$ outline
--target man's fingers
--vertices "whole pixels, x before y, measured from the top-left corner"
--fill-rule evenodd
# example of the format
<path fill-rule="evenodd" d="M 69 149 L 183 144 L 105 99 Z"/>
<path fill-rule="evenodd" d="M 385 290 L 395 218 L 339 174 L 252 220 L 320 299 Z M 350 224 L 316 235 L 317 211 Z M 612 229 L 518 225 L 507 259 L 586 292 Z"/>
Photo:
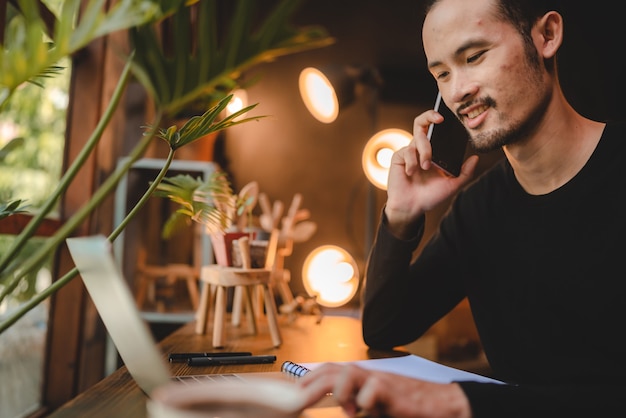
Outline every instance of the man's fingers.
<path fill-rule="evenodd" d="M 430 110 L 421 114 L 414 119 L 413 130 L 413 139 L 410 145 L 417 151 L 417 155 L 419 159 L 419 165 L 422 169 L 427 170 L 431 167 L 432 153 L 432 149 L 427 134 L 431 123 L 437 124 L 443 122 L 443 116 L 434 110 Z M 407 173 L 408 175 L 412 174 L 412 167 L 407 166 Z"/>
<path fill-rule="evenodd" d="M 355 401 L 360 411 L 368 412 L 368 416 L 377 416 L 384 412 L 381 405 L 386 404 L 388 400 L 380 397 L 387 392 L 384 389 L 384 382 L 382 381 L 374 375 L 371 375 L 361 388 Z"/>
<path fill-rule="evenodd" d="M 459 175 L 459 179 L 464 183 L 465 183 L 471 179 L 477 166 L 479 159 L 479 155 L 472 155 L 462 164 L 461 171 Z"/>

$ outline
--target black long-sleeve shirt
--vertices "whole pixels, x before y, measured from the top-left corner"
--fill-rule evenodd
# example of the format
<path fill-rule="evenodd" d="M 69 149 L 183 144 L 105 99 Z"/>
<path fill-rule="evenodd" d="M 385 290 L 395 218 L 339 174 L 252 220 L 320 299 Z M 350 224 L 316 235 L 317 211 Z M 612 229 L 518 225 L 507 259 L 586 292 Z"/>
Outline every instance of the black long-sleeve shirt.
<path fill-rule="evenodd" d="M 505 385 L 461 382 L 476 417 L 606 416 L 617 408 L 623 411 L 626 404 L 626 346 L 621 342 L 626 331 L 626 124 L 608 123 L 596 149 L 583 169 L 565 185 L 546 195 L 528 195 L 519 184 L 507 159 L 503 160 L 458 194 L 435 234 L 416 259 L 412 259 L 423 233 L 408 241 L 396 239 L 386 227 L 383 217 L 368 263 L 363 308 L 363 334 L 365 342 L 373 348 L 390 348 L 414 341 L 464 298 L 468 298 L 485 353 L 496 377 L 509 383 Z"/>

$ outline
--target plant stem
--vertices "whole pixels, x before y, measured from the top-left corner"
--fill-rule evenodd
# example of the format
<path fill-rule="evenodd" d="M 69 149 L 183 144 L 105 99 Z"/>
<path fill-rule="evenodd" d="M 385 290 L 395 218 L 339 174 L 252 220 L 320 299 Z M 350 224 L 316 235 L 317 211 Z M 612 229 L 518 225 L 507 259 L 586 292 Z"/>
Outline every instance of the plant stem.
<path fill-rule="evenodd" d="M 46 201 L 36 216 L 34 216 L 21 233 L 16 237 L 8 251 L 4 254 L 0 260 L 0 270 L 1 276 L 8 276 L 12 271 L 6 272 L 5 271 L 9 263 L 23 247 L 26 241 L 34 235 L 38 227 L 54 207 L 59 199 L 69 186 L 99 141 L 105 129 L 109 123 L 118 105 L 130 75 L 131 63 L 132 59 L 128 59 L 111 99 L 103 116 L 88 140 L 76 158 L 60 180 L 59 184 L 55 190 Z M 6 292 L 0 295 L 0 302 L 4 299 Z"/>
<path fill-rule="evenodd" d="M 115 170 L 112 175 L 107 178 L 93 195 L 89 201 L 68 219 L 54 235 L 46 240 L 45 244 L 41 247 L 32 256 L 31 255 L 19 269 L 0 295 L 0 301 L 10 293 L 27 273 L 40 266 L 47 256 L 57 248 L 87 217 L 108 195 L 127 172 L 135 161 L 142 155 L 149 144 L 156 134 L 157 128 L 153 127 L 149 134 L 145 135 L 141 141 L 136 145 L 126 162 Z M 161 116 L 160 113 L 155 117 L 160 121 Z M 158 122 L 156 124 L 152 126 L 158 126 Z"/>
<path fill-rule="evenodd" d="M 72 270 L 59 279 L 54 282 L 41 292 L 35 295 L 25 303 L 19 306 L 19 308 L 10 314 L 4 321 L 0 323 L 0 335 L 27 313 L 38 305 L 44 300 L 67 284 L 76 276 L 78 272 L 77 268 L 73 268 Z"/>
<path fill-rule="evenodd" d="M 78 275 L 78 269 L 75 267 L 41 292 L 37 294 L 22 305 L 0 324 L 0 335 L 28 312 L 34 308 L 40 303 L 63 287 Z M 171 149 L 163 166 L 155 179 L 147 190 L 130 212 L 126 216 L 123 220 L 109 236 L 108 241 L 113 242 L 125 228 L 129 222 L 140 210 L 147 202 L 159 184 L 165 176 L 171 165 L 175 152 Z M 153 138 L 156 131 L 156 127 L 152 131 L 135 149 L 132 155 L 138 154 L 142 154 L 145 149 L 144 142 L 148 143 Z M 136 159 L 131 157 L 127 163 L 119 170 L 122 174 L 127 172 Z M 156 120 L 161 120 L 159 115 Z M 157 124 L 152 126 L 158 126 Z"/>
<path fill-rule="evenodd" d="M 169 153 L 165 161 L 163 166 L 155 179 L 141 198 L 122 221 L 108 237 L 109 241 L 113 242 L 126 227 L 129 222 L 142 208 L 145 205 L 165 176 L 171 165 L 175 152 L 171 147 Z"/>

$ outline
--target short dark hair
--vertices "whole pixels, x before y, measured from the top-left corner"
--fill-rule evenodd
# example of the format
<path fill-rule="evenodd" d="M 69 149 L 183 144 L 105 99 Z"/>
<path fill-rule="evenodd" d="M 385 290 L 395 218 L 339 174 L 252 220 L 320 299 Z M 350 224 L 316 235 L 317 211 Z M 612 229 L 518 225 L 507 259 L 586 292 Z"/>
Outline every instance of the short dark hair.
<path fill-rule="evenodd" d="M 493 0 L 497 7 L 497 11 L 502 18 L 510 22 L 526 40 L 529 40 L 532 28 L 538 19 L 550 10 L 559 10 L 561 5 L 559 0 Z M 426 15 L 440 0 L 426 0 L 424 7 Z"/>

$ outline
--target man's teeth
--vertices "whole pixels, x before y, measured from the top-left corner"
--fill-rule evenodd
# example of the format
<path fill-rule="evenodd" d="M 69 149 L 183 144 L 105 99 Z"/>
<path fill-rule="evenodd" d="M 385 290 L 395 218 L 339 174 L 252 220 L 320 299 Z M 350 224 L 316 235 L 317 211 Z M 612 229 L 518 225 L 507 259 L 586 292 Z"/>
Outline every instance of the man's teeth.
<path fill-rule="evenodd" d="M 472 119 L 476 117 L 482 113 L 487 109 L 487 106 L 482 106 L 480 107 L 475 109 L 468 113 L 467 116 L 468 118 Z"/>

